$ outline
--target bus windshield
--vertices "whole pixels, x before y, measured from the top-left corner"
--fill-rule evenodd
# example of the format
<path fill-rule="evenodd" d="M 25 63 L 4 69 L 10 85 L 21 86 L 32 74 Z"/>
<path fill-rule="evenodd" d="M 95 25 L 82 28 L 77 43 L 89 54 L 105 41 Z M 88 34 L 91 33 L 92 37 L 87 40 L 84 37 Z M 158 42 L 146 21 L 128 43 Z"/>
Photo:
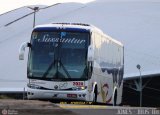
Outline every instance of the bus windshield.
<path fill-rule="evenodd" d="M 32 33 L 31 42 L 31 46 L 29 55 L 28 66 L 28 71 L 27 73 L 29 78 L 42 79 L 55 80 L 53 79 L 70 80 L 76 79 L 75 80 L 87 79 L 87 51 L 89 43 L 89 33 L 77 32 L 61 32 L 63 31 L 49 32 L 35 31 Z"/>

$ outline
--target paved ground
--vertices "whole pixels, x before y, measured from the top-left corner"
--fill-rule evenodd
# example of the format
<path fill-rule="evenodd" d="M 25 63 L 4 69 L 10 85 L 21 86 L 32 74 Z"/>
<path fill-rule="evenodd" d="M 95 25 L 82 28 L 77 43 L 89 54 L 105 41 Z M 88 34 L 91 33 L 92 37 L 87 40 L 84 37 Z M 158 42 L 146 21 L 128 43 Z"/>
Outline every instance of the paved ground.
<path fill-rule="evenodd" d="M 78 114 L 79 115 L 160 115 L 160 109 L 156 108 L 142 107 L 133 107 L 125 106 L 127 107 L 121 106 L 115 106 L 117 107 L 102 105 L 77 105 L 69 104 L 71 105 L 65 104 L 59 104 L 60 107 L 65 109 L 67 110 L 71 110 L 73 112 Z"/>
<path fill-rule="evenodd" d="M 54 104 L 49 102 L 40 101 L 30 100 L 9 100 L 3 99 L 5 100 L 0 100 L 0 115 L 77 115 L 69 110 L 66 110 L 61 108 Z"/>
<path fill-rule="evenodd" d="M 160 109 L 154 108 L 142 107 L 144 108 L 136 107 L 117 107 L 102 105 L 93 105 L 82 103 L 75 103 L 69 104 L 63 103 L 57 104 L 45 101 L 26 100 L 14 100 L 8 99 L 10 100 L 5 99 L 1 99 L 3 100 L 0 100 L 0 115 L 108 115 L 106 114 L 111 115 L 160 115 Z"/>

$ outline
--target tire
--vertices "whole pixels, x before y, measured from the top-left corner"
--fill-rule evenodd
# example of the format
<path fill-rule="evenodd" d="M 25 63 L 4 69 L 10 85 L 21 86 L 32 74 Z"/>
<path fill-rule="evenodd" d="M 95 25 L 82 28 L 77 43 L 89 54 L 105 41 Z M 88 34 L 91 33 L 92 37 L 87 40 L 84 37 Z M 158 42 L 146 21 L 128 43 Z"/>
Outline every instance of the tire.
<path fill-rule="evenodd" d="M 96 86 L 93 94 L 93 103 L 96 104 L 97 102 L 97 88 Z"/>
<path fill-rule="evenodd" d="M 117 106 L 117 103 L 116 105 L 117 101 L 117 90 L 116 90 L 114 95 L 113 106 Z"/>

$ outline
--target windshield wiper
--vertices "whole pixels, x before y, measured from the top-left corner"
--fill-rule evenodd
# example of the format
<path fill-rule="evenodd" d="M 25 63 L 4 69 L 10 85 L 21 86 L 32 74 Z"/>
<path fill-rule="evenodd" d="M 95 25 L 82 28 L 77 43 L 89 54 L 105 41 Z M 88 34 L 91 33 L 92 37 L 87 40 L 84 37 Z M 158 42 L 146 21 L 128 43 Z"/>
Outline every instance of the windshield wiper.
<path fill-rule="evenodd" d="M 68 78 L 72 78 L 71 77 L 69 73 L 61 61 L 60 59 L 59 62 L 62 67 Z"/>
<path fill-rule="evenodd" d="M 55 59 L 53 61 L 45 72 L 42 77 L 42 78 L 46 78 L 46 77 L 51 69 L 52 69 L 53 65 L 55 65 L 56 62 Z"/>
<path fill-rule="evenodd" d="M 58 64 L 59 62 L 62 67 L 68 78 L 72 78 L 71 77 L 67 70 L 61 61 L 62 60 L 56 61 L 58 60 L 53 60 L 53 61 L 50 65 L 46 71 L 43 75 L 42 78 L 46 78 L 49 73 L 49 72 L 55 64 L 56 62 Z M 56 74 L 57 78 L 58 77 L 57 73 L 58 71 L 57 69 Z M 58 68 L 57 66 L 56 69 Z"/>

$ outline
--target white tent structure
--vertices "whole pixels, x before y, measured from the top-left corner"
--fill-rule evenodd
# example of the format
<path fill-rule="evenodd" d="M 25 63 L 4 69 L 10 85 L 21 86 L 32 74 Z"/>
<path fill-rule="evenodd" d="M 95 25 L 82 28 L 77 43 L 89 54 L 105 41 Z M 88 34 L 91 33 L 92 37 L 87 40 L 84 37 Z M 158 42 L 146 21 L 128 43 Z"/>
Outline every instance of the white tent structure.
<path fill-rule="evenodd" d="M 59 4 L 39 10 L 36 14 L 36 25 L 57 22 L 72 22 L 87 23 L 92 24 L 100 28 L 105 33 L 120 41 L 124 44 L 125 48 L 125 73 L 124 78 L 139 76 L 139 72 L 135 65 L 140 64 L 141 66 L 142 75 L 160 74 L 160 54 L 159 50 L 160 38 L 160 1 L 156 0 L 98 0 L 86 4 L 74 3 L 67 3 Z M 0 15 L 0 64 L 0 88 L 13 87 L 25 87 L 27 79 L 27 51 L 26 54 L 25 61 L 18 61 L 18 51 L 21 43 L 30 41 L 30 37 L 32 29 L 33 21 L 33 13 L 28 7 L 24 7 L 10 12 L 6 14 Z"/>

